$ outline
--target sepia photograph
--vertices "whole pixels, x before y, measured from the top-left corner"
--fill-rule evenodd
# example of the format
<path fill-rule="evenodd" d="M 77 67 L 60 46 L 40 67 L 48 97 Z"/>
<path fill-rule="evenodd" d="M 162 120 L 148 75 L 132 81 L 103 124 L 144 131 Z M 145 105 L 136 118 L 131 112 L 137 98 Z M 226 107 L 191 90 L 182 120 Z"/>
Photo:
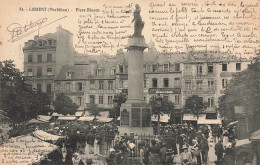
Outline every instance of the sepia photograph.
<path fill-rule="evenodd" d="M 260 0 L 165 0 L 159 1 L 153 0 L 133 1 L 119 0 L 52 0 L 0 0 L 0 165 L 260 165 Z"/>

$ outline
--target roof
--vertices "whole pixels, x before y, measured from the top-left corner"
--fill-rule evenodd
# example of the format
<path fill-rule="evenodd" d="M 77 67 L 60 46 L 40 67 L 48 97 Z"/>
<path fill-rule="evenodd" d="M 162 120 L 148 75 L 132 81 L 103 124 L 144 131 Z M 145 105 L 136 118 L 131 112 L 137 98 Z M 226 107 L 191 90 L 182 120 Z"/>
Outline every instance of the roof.
<path fill-rule="evenodd" d="M 66 77 L 67 72 L 68 72 L 72 73 L 71 78 L 71 80 L 80 80 L 87 79 L 90 75 L 90 66 L 88 65 L 75 65 L 73 66 L 63 66 L 61 70 L 56 79 L 57 80 L 67 80 Z"/>
<path fill-rule="evenodd" d="M 167 122 L 169 121 L 170 117 L 167 115 L 160 115 L 160 122 L 168 123 Z M 157 122 L 158 121 L 158 117 L 156 117 L 152 116 L 151 119 L 151 121 L 156 121 Z"/>

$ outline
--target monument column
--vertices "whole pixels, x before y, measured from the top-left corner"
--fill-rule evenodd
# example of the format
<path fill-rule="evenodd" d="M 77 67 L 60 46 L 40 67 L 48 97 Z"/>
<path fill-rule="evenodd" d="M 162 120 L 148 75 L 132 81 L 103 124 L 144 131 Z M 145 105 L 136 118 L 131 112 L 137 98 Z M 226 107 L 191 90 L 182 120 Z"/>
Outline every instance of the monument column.
<path fill-rule="evenodd" d="M 145 42 L 145 38 L 141 34 L 144 24 L 140 15 L 141 8 L 137 4 L 134 13 L 134 18 L 132 22 L 135 22 L 134 27 L 134 34 L 128 39 L 128 43 L 126 47 L 128 51 L 128 98 L 126 103 L 122 104 L 120 108 L 120 126 L 118 127 L 120 134 L 128 133 L 128 136 L 131 132 L 138 135 L 144 134 L 149 135 L 153 135 L 153 129 L 151 126 L 151 108 L 150 104 L 146 103 L 144 100 L 144 95 L 143 91 L 144 89 L 143 82 L 144 84 L 143 61 L 144 57 L 143 52 L 148 46 Z"/>

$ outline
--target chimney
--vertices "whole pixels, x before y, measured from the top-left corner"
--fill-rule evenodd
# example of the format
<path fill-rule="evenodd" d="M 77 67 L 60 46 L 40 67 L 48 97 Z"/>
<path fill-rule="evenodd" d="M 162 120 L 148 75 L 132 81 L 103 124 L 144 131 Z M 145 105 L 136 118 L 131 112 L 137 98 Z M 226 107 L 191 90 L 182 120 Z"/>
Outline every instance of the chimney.
<path fill-rule="evenodd" d="M 90 74 L 91 76 L 95 76 L 96 75 L 97 65 L 97 61 L 93 60 L 91 60 L 90 62 L 89 60 L 90 70 Z"/>

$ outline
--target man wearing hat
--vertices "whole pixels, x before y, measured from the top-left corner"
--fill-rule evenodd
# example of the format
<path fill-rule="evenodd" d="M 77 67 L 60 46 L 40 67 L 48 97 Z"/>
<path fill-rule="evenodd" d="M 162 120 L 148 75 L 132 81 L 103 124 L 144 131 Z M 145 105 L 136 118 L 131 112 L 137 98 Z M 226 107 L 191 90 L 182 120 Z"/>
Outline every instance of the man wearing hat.
<path fill-rule="evenodd" d="M 150 149 L 150 154 L 151 152 L 149 159 L 150 164 L 153 165 L 157 165 L 158 163 L 158 155 L 159 151 L 157 146 L 156 148 L 156 140 L 152 139 L 154 140 L 151 140 L 151 143 L 152 145 Z"/>
<path fill-rule="evenodd" d="M 173 164 L 174 156 L 172 149 L 167 149 L 166 156 L 165 164 L 162 165 L 172 165 Z"/>
<path fill-rule="evenodd" d="M 109 152 L 110 150 L 110 152 L 107 158 L 106 157 L 107 165 L 116 165 L 116 160 L 115 149 L 114 148 L 110 148 Z"/>
<path fill-rule="evenodd" d="M 222 160 L 224 148 L 223 147 L 222 141 L 220 138 L 218 142 L 215 146 L 215 154 L 217 157 L 217 164 Z"/>
<path fill-rule="evenodd" d="M 165 164 L 166 158 L 166 151 L 167 151 L 166 147 L 166 143 L 164 143 L 163 142 L 162 147 L 159 152 L 159 157 L 161 161 L 162 164 Z"/>

